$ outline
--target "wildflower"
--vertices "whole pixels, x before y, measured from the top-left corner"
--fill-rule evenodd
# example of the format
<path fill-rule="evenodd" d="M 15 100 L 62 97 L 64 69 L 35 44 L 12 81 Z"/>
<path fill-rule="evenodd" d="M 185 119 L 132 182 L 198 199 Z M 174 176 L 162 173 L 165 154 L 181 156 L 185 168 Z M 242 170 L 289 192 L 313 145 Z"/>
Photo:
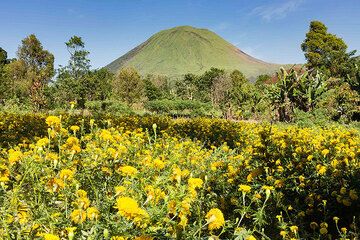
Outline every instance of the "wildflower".
<path fill-rule="evenodd" d="M 322 227 L 321 229 L 320 227 L 320 234 L 324 235 L 328 233 L 328 232 L 327 228 Z"/>
<path fill-rule="evenodd" d="M 323 149 L 325 150 L 321 150 L 323 151 L 321 152 L 324 157 L 326 157 L 328 155 L 329 151 L 328 149 Z"/>
<path fill-rule="evenodd" d="M 334 216 L 333 219 L 335 222 L 337 224 L 339 220 L 339 217 Z"/>
<path fill-rule="evenodd" d="M 72 240 L 74 238 L 75 234 L 74 233 L 77 228 L 75 227 L 67 227 L 66 230 L 68 232 L 68 236 L 69 240 Z"/>
<path fill-rule="evenodd" d="M 74 171 L 69 169 L 64 169 L 60 171 L 60 179 L 65 180 L 72 180 L 74 175 Z"/>
<path fill-rule="evenodd" d="M 189 178 L 188 180 L 188 184 L 190 188 L 196 189 L 197 188 L 201 188 L 203 184 L 203 183 L 202 179 L 198 178 Z"/>
<path fill-rule="evenodd" d="M 256 240 L 256 239 L 253 235 L 251 235 L 249 236 L 244 240 Z"/>
<path fill-rule="evenodd" d="M 91 220 L 97 220 L 99 217 L 99 210 L 95 207 L 89 207 L 87 210 L 87 218 Z"/>
<path fill-rule="evenodd" d="M 116 195 L 120 195 L 122 193 L 126 191 L 126 187 L 122 186 L 116 186 L 115 189 L 115 193 Z"/>
<path fill-rule="evenodd" d="M 214 208 L 210 210 L 206 215 L 207 222 L 209 223 L 208 228 L 210 230 L 218 229 L 222 227 L 225 223 L 224 217 L 223 214 L 220 209 L 216 208 Z"/>
<path fill-rule="evenodd" d="M 61 239 L 57 236 L 53 234 L 45 233 L 47 234 L 43 234 L 43 236 L 44 240 L 59 240 Z"/>
<path fill-rule="evenodd" d="M 55 116 L 48 116 L 46 119 L 46 124 L 50 127 L 56 127 L 60 126 L 61 121 L 60 118 L 59 118 Z"/>
<path fill-rule="evenodd" d="M 286 237 L 287 233 L 286 231 L 282 230 L 281 232 L 280 230 L 280 234 L 284 239 Z"/>
<path fill-rule="evenodd" d="M 88 208 L 90 204 L 90 200 L 86 197 L 82 197 L 77 199 L 74 201 L 74 203 L 78 208 L 82 209 L 86 209 Z"/>
<path fill-rule="evenodd" d="M 18 161 L 23 157 L 23 153 L 21 151 L 13 150 L 15 149 L 10 149 L 8 153 L 8 159 L 11 165 L 12 164 L 13 164 Z"/>
<path fill-rule="evenodd" d="M 71 220 L 75 223 L 78 224 L 79 224 L 83 223 L 86 219 L 86 212 L 84 210 L 80 209 L 75 209 L 70 215 Z"/>
<path fill-rule="evenodd" d="M 119 168 L 119 170 L 123 175 L 128 176 L 133 176 L 137 174 L 138 172 L 139 171 L 135 168 L 131 166 L 123 166 Z"/>
<path fill-rule="evenodd" d="M 137 214 L 139 209 L 138 204 L 135 200 L 129 197 L 121 197 L 117 199 L 117 207 L 119 214 L 125 217 L 132 217 L 132 216 Z"/>
<path fill-rule="evenodd" d="M 245 185 L 241 184 L 240 186 L 239 184 L 239 191 L 243 192 L 244 193 L 249 193 L 251 191 L 251 187 L 249 185 Z"/>
<path fill-rule="evenodd" d="M 80 127 L 75 125 L 74 125 L 70 127 L 70 131 L 71 130 L 75 133 L 79 131 L 80 129 Z"/>
<path fill-rule="evenodd" d="M 346 227 L 342 227 L 341 230 L 344 234 L 345 233 L 347 232 L 347 228 Z"/>
<path fill-rule="evenodd" d="M 161 160 L 159 159 L 155 159 L 154 162 L 154 167 L 160 170 L 164 168 L 165 167 L 165 163 Z"/>
<path fill-rule="evenodd" d="M 294 226 L 290 226 L 290 230 L 294 233 L 297 233 L 298 231 L 298 226 L 292 225 Z"/>
<path fill-rule="evenodd" d="M 76 191 L 76 193 L 79 198 L 83 198 L 87 197 L 87 192 L 84 190 L 80 189 Z"/>
<path fill-rule="evenodd" d="M 261 189 L 265 190 L 266 195 L 269 196 L 272 190 L 274 190 L 274 187 L 272 186 L 267 186 L 265 185 L 261 187 L 263 188 Z"/>

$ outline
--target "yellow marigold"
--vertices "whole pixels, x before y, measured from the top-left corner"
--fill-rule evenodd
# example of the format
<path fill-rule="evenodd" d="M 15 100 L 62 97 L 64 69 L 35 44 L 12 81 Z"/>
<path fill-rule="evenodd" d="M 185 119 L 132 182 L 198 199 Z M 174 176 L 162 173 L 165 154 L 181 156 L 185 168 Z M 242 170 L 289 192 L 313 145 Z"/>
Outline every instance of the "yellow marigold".
<path fill-rule="evenodd" d="M 91 220 L 97 220 L 99 217 L 99 210 L 95 207 L 89 207 L 87 210 L 87 218 Z"/>
<path fill-rule="evenodd" d="M 45 233 L 47 234 L 43 234 L 43 236 L 44 240 L 59 240 L 61 239 L 57 236 L 53 234 Z"/>
<path fill-rule="evenodd" d="M 298 226 L 290 226 L 290 229 L 293 233 L 297 233 L 298 231 Z"/>
<path fill-rule="evenodd" d="M 122 193 L 126 191 L 126 187 L 122 186 L 116 186 L 115 188 L 114 186 L 115 192 L 116 195 L 120 195 Z"/>
<path fill-rule="evenodd" d="M 188 184 L 190 188 L 196 189 L 197 188 L 201 188 L 203 184 L 203 183 L 202 179 L 198 178 L 189 178 L 188 180 Z"/>
<path fill-rule="evenodd" d="M 240 185 L 239 186 L 239 191 L 243 192 L 244 193 L 249 193 L 251 190 L 251 186 L 242 184 Z"/>
<path fill-rule="evenodd" d="M 129 176 L 133 176 L 137 174 L 138 172 L 139 171 L 135 168 L 131 166 L 123 166 L 119 168 L 119 171 L 124 175 Z"/>
<path fill-rule="evenodd" d="M 77 209 L 73 211 L 70 215 L 71 220 L 75 223 L 77 224 L 81 224 L 82 223 L 86 220 L 86 212 L 84 210 L 80 209 Z"/>
<path fill-rule="evenodd" d="M 74 125 L 70 127 L 70 131 L 71 130 L 74 132 L 78 132 L 80 129 L 80 127 L 75 125 Z"/>
<path fill-rule="evenodd" d="M 319 175 L 324 175 L 326 173 L 327 167 L 325 166 L 319 165 L 318 164 L 317 169 Z"/>
<path fill-rule="evenodd" d="M 108 141 L 113 139 L 113 138 L 110 131 L 103 129 L 102 129 L 99 136 L 100 138 L 101 139 L 105 141 Z"/>
<path fill-rule="evenodd" d="M 77 228 L 75 227 L 67 227 L 66 230 L 68 233 L 68 237 L 69 239 L 73 239 L 75 234 L 74 233 Z"/>
<path fill-rule="evenodd" d="M 137 201 L 132 198 L 128 197 L 121 197 L 117 199 L 117 201 L 116 206 L 120 215 L 126 217 L 131 217 L 137 214 L 138 212 L 138 205 Z"/>
<path fill-rule="evenodd" d="M 82 197 L 77 199 L 73 202 L 78 208 L 86 209 L 88 208 L 90 204 L 90 200 L 86 197 Z"/>
<path fill-rule="evenodd" d="M 83 198 L 87 197 L 87 192 L 84 190 L 80 189 L 76 191 L 76 193 L 79 198 Z"/>
<path fill-rule="evenodd" d="M 8 153 L 8 159 L 11 165 L 12 164 L 13 164 L 18 161 L 23 157 L 23 153 L 21 151 L 13 150 L 15 149 L 10 149 Z"/>
<path fill-rule="evenodd" d="M 64 169 L 60 171 L 60 179 L 65 180 L 72 180 L 74 175 L 74 171 L 69 169 Z"/>
<path fill-rule="evenodd" d="M 251 235 L 247 237 L 246 240 L 256 240 L 256 238 L 252 235 Z"/>
<path fill-rule="evenodd" d="M 154 162 L 154 167 L 160 170 L 164 168 L 165 166 L 165 162 L 159 159 L 155 159 Z"/>
<path fill-rule="evenodd" d="M 46 119 L 46 124 L 51 127 L 55 127 L 60 126 L 61 121 L 59 117 L 53 116 L 48 116 Z"/>
<path fill-rule="evenodd" d="M 323 149 L 325 150 L 321 150 L 323 151 L 321 152 L 324 157 L 326 157 L 330 151 L 327 149 Z"/>
<path fill-rule="evenodd" d="M 121 236 L 113 236 L 112 235 L 111 240 L 125 240 L 127 239 Z"/>
<path fill-rule="evenodd" d="M 325 227 L 321 228 L 320 229 L 320 234 L 324 235 L 328 233 L 328 232 L 327 228 L 323 228 Z"/>
<path fill-rule="evenodd" d="M 49 139 L 47 138 L 42 138 L 37 141 L 36 146 L 40 148 L 41 147 L 43 147 L 49 144 Z"/>
<path fill-rule="evenodd" d="M 225 223 L 224 217 L 223 214 L 220 209 L 216 208 L 212 208 L 206 215 L 206 219 L 208 223 L 208 228 L 209 230 L 213 230 L 221 228 Z"/>

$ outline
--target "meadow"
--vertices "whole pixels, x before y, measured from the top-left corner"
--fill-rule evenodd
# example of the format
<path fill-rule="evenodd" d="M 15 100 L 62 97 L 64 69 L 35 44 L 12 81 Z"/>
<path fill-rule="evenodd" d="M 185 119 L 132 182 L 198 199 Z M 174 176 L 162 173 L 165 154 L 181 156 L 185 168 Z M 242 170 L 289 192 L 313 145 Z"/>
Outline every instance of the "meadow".
<path fill-rule="evenodd" d="M 359 239 L 360 193 L 360 130 L 338 125 L 323 127 L 302 128 L 294 125 L 236 122 L 219 119 L 196 118 L 192 119 L 172 119 L 158 116 L 148 117 L 121 117 L 99 116 L 95 118 L 75 115 L 53 116 L 38 114 L 2 114 L 0 121 L 1 146 L 0 157 L 0 239 L 9 239 L 172 239 Z"/>

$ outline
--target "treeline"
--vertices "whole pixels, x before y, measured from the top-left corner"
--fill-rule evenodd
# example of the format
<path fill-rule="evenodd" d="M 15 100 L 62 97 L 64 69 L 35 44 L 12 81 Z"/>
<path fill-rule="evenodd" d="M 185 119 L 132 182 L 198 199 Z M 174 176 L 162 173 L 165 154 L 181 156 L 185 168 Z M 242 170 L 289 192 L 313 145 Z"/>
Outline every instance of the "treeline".
<path fill-rule="evenodd" d="M 82 39 L 75 35 L 64 44 L 70 55 L 68 65 L 54 69 L 54 56 L 44 48 L 34 34 L 24 39 L 19 47 L 16 59 L 8 59 L 6 51 L 0 48 L 0 98 L 2 109 L 10 108 L 40 111 L 55 109 L 88 109 L 94 112 L 130 113 L 144 111 L 180 116 L 219 116 L 236 119 L 269 119 L 289 122 L 294 121 L 304 121 L 308 119 L 346 121 L 359 120 L 360 86 L 360 58 L 355 56 L 355 51 L 348 52 L 346 43 L 334 34 L 328 33 L 326 26 L 320 22 L 313 21 L 301 47 L 308 62 L 303 67 L 295 66 L 288 69 L 280 69 L 276 76 L 260 75 L 255 82 L 251 82 L 239 71 L 228 72 L 221 69 L 213 68 L 201 75 L 187 74 L 181 79 L 174 80 L 167 77 L 154 75 L 142 76 L 133 68 L 125 68 L 114 74 L 105 69 L 91 69 L 89 54 Z"/>

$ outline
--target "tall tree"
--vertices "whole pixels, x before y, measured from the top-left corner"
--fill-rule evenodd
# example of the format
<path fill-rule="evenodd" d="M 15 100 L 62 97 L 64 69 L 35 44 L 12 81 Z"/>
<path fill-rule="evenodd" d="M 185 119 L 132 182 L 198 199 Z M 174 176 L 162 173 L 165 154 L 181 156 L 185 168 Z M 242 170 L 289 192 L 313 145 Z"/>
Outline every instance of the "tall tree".
<path fill-rule="evenodd" d="M 324 71 L 331 76 L 336 77 L 340 77 L 343 73 L 347 66 L 348 62 L 350 58 L 356 52 L 347 53 L 347 46 L 343 40 L 335 35 L 327 32 L 327 28 L 322 22 L 318 21 L 312 21 L 310 24 L 309 30 L 304 41 L 301 46 L 301 48 L 304 52 L 307 60 L 307 67 L 312 70 L 312 69 Z"/>
<path fill-rule="evenodd" d="M 17 53 L 18 57 L 18 61 L 25 66 L 26 72 L 26 77 L 29 82 L 30 80 L 30 98 L 33 106 L 36 111 L 44 107 L 46 103 L 46 99 L 44 93 L 44 89 L 54 74 L 54 56 L 48 51 L 44 49 L 41 43 L 33 33 L 26 38 L 22 40 L 22 44 L 19 48 Z"/>
<path fill-rule="evenodd" d="M 56 83 L 57 97 L 60 102 L 77 101 L 77 106 L 81 108 L 85 108 L 85 103 L 89 94 L 93 95 L 94 88 L 91 87 L 92 85 L 91 81 L 94 80 L 90 75 L 90 61 L 88 58 L 89 52 L 85 48 L 85 44 L 81 37 L 73 36 L 65 44 L 70 55 L 70 58 L 67 66 L 60 66 Z"/>
<path fill-rule="evenodd" d="M 139 73 L 133 68 L 124 68 L 119 71 L 119 72 L 114 79 L 112 86 L 113 92 L 113 97 L 123 101 L 130 106 L 132 105 L 139 100 L 140 100 L 143 95 L 144 91 L 144 84 Z"/>

